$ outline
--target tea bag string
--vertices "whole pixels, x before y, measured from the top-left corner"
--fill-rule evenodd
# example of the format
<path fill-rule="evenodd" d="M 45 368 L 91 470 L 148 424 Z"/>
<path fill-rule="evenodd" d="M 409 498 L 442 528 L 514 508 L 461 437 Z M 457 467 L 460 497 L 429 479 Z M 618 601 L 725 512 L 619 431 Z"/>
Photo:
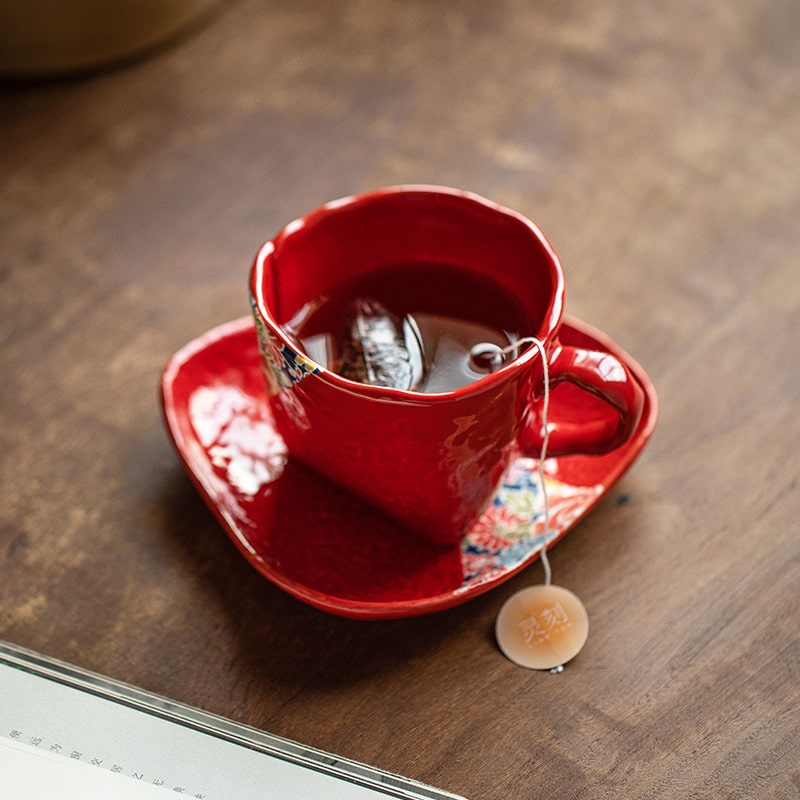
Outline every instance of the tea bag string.
<path fill-rule="evenodd" d="M 543 499 L 544 519 L 540 557 L 544 571 L 544 584 L 530 586 L 517 592 L 506 600 L 498 614 L 495 625 L 495 635 L 501 651 L 512 661 L 526 668 L 548 670 L 552 675 L 563 672 L 565 664 L 579 653 L 586 641 L 589 629 L 588 614 L 582 601 L 569 590 L 551 583 L 551 568 L 547 554 L 547 541 L 550 528 L 550 511 L 544 473 L 544 467 L 549 441 L 549 425 L 548 421 L 550 394 L 549 367 L 543 342 L 534 337 L 525 337 L 503 350 L 504 355 L 513 352 L 519 344 L 530 343 L 536 347 L 541 358 L 544 384 L 541 420 L 543 431 L 538 467 L 538 476 Z M 554 625 L 551 618 L 554 614 L 562 625 Z M 543 637 L 537 637 L 536 630 L 548 631 Z"/>
<path fill-rule="evenodd" d="M 543 499 L 544 521 L 540 558 L 544 572 L 544 586 L 550 586 L 552 573 L 547 551 L 547 539 L 550 527 L 550 511 L 544 473 L 544 464 L 547 453 L 549 438 L 549 427 L 548 420 L 550 393 L 549 378 L 549 367 L 544 346 L 540 339 L 531 336 L 521 338 L 509 346 L 502 349 L 504 355 L 510 354 L 523 344 L 533 344 L 537 349 L 542 362 L 544 387 L 541 417 L 543 431 L 542 444 L 538 464 L 538 477 Z"/>
<path fill-rule="evenodd" d="M 548 421 L 550 394 L 549 367 L 543 342 L 534 337 L 525 337 L 503 350 L 504 355 L 513 352 L 519 344 L 530 343 L 536 347 L 541 358 L 544 384 L 541 420 L 543 431 L 538 467 L 538 476 L 543 498 L 544 520 L 540 557 L 544 571 L 544 582 L 540 585 L 533 585 L 519 591 L 506 600 L 498 614 L 495 625 L 495 633 L 499 648 L 511 661 L 529 669 L 547 669 L 552 675 L 563 672 L 565 664 L 578 654 L 586 641 L 589 629 L 588 615 L 582 601 L 569 590 L 551 583 L 551 569 L 547 553 L 547 541 L 550 528 L 550 507 L 545 483 L 544 468 L 549 441 L 549 425 Z M 554 614 L 562 625 L 554 625 L 551 618 Z M 544 629 L 547 633 L 542 637 L 537 637 L 536 632 Z"/>

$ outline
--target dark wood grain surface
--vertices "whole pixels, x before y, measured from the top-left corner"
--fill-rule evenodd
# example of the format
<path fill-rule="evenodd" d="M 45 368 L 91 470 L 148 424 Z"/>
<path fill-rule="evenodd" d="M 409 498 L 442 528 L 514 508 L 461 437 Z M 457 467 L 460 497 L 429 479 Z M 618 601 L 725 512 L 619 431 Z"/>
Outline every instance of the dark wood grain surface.
<path fill-rule="evenodd" d="M 663 4 L 544 2 L 253 2 L 229 2 L 201 28 L 144 59 L 93 75 L 0 87 L 0 637 L 286 737 L 438 785 L 471 798 L 800 798 L 799 496 L 800 448 L 800 6 L 790 0 Z M 353 622 L 306 607 L 256 575 L 223 533 L 183 472 L 162 424 L 158 393 L 160 368 L 175 349 L 213 325 L 247 313 L 246 277 L 255 248 L 288 220 L 334 197 L 404 181 L 438 183 L 471 189 L 526 213 L 542 226 L 565 263 L 568 311 L 601 327 L 643 364 L 660 392 L 661 412 L 655 435 L 631 471 L 551 554 L 555 579 L 583 597 L 592 629 L 583 653 L 559 676 L 522 670 L 503 658 L 493 640 L 493 620 L 506 597 L 541 578 L 538 565 L 467 605 L 429 617 L 385 622 Z"/>

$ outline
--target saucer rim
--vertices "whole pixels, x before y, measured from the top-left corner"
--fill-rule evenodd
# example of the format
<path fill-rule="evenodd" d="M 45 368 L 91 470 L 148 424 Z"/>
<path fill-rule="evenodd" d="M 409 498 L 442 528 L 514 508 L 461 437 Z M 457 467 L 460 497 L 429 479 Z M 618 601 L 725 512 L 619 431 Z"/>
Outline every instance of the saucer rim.
<path fill-rule="evenodd" d="M 204 462 L 208 459 L 204 450 L 195 442 L 187 441 L 180 427 L 185 417 L 178 412 L 173 390 L 183 368 L 193 359 L 200 356 L 211 346 L 225 339 L 243 334 L 249 329 L 256 330 L 252 316 L 244 316 L 210 328 L 178 349 L 168 360 L 161 374 L 161 405 L 166 428 L 184 468 L 193 484 L 226 533 L 251 566 L 272 583 L 296 598 L 320 610 L 355 619 L 379 620 L 419 616 L 447 610 L 483 594 L 512 578 L 539 558 L 541 547 L 534 547 L 520 561 L 485 580 L 426 597 L 401 600 L 364 601 L 331 595 L 287 577 L 264 559 L 254 548 L 239 527 L 236 516 L 214 499 L 214 491 L 191 461 L 199 446 Z M 589 338 L 599 347 L 618 357 L 628 368 L 641 387 L 645 398 L 641 417 L 630 440 L 619 449 L 625 450 L 596 484 L 601 488 L 571 523 L 562 527 L 547 543 L 548 551 L 590 513 L 635 462 L 652 434 L 658 415 L 658 398 L 653 383 L 641 365 L 600 329 L 566 313 L 561 324 Z M 461 542 L 448 548 L 461 552 Z"/>

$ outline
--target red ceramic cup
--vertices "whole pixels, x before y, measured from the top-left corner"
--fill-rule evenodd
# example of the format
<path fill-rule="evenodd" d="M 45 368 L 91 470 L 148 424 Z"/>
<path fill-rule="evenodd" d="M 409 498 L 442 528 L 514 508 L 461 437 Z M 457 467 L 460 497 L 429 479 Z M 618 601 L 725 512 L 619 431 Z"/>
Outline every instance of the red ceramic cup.
<path fill-rule="evenodd" d="M 641 389 L 622 362 L 608 354 L 562 345 L 558 337 L 564 303 L 564 277 L 557 255 L 536 226 L 524 216 L 470 193 L 441 187 L 401 186 L 334 201 L 293 222 L 259 250 L 251 271 L 250 293 L 271 410 L 291 454 L 389 514 L 431 543 L 456 544 L 470 529 L 489 502 L 513 456 L 539 456 L 542 443 L 541 407 L 544 369 L 537 348 L 530 346 L 496 371 L 464 387 L 442 393 L 422 393 L 359 383 L 346 379 L 311 360 L 285 325 L 298 311 L 343 283 L 397 264 L 438 264 L 457 268 L 456 278 L 447 289 L 448 303 L 460 302 L 457 274 L 470 273 L 495 282 L 522 302 L 531 327 L 526 333 L 541 339 L 548 355 L 550 386 L 567 380 L 605 400 L 616 412 L 597 419 L 550 422 L 549 455 L 605 453 L 623 444 L 634 431 L 644 405 Z"/>

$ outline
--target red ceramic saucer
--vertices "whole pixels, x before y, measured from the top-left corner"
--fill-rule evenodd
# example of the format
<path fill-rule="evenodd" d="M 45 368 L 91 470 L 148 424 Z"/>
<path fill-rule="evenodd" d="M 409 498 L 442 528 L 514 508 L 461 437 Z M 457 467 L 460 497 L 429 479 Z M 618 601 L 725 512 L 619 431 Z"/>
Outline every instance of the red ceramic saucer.
<path fill-rule="evenodd" d="M 246 559 L 269 580 L 312 606 L 347 617 L 381 619 L 419 615 L 449 608 L 485 592 L 514 575 L 538 557 L 543 543 L 543 503 L 535 460 L 526 458 L 515 461 L 487 511 L 460 545 L 445 549 L 424 544 L 392 521 L 289 456 L 268 410 L 252 320 L 246 317 L 217 327 L 180 349 L 169 361 L 162 376 L 162 399 L 166 423 L 177 450 L 197 489 Z M 545 464 L 545 480 L 550 508 L 548 549 L 589 512 L 635 460 L 651 434 L 658 414 L 655 388 L 641 367 L 603 334 L 578 320 L 566 318 L 559 334 L 564 343 L 612 353 L 629 367 L 645 392 L 645 407 L 637 429 L 628 444 L 607 455 L 551 458 Z M 550 418 L 608 414 L 604 403 L 564 382 L 551 392 Z"/>

